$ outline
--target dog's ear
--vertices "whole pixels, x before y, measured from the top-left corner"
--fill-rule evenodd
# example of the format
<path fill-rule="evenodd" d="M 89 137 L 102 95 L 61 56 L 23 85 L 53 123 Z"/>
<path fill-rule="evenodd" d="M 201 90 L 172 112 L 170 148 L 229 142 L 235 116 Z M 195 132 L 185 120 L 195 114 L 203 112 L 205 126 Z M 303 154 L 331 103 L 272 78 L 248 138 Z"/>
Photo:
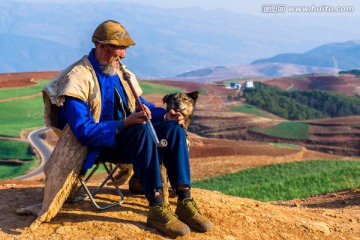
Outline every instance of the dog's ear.
<path fill-rule="evenodd" d="M 190 93 L 187 93 L 188 96 L 193 99 L 194 103 L 196 102 L 198 98 L 200 93 L 198 92 L 200 91 L 194 91 Z"/>
<path fill-rule="evenodd" d="M 174 96 L 174 93 L 170 94 L 168 94 L 164 96 L 162 101 L 164 102 L 162 103 L 167 103 L 169 99 L 173 96 Z"/>

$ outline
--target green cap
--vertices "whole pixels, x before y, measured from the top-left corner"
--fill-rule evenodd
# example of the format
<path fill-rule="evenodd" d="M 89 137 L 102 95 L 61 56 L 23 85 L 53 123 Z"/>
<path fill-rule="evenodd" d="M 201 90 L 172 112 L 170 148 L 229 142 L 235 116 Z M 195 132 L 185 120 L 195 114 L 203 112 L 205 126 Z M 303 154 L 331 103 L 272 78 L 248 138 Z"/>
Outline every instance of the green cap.
<path fill-rule="evenodd" d="M 92 37 L 92 43 L 110 44 L 118 46 L 123 46 L 127 47 L 133 45 L 135 45 L 135 43 L 132 39 L 129 34 L 126 30 L 119 22 L 112 20 L 107 20 L 99 25 L 95 30 Z"/>

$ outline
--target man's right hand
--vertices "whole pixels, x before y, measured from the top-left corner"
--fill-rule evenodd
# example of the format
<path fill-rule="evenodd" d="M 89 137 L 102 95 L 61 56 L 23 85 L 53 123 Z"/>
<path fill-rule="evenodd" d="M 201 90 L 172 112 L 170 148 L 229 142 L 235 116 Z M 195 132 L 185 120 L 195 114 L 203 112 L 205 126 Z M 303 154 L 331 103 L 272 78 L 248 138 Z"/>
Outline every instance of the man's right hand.
<path fill-rule="evenodd" d="M 185 122 L 184 117 L 180 112 L 176 112 L 176 111 L 172 109 L 166 113 L 164 117 L 164 120 L 172 120 L 177 121 L 180 125 L 184 126 Z"/>
<path fill-rule="evenodd" d="M 131 126 L 132 125 L 145 124 L 147 119 L 146 114 L 144 111 L 139 111 L 141 112 L 137 112 L 133 113 L 127 117 L 124 121 L 125 127 Z"/>

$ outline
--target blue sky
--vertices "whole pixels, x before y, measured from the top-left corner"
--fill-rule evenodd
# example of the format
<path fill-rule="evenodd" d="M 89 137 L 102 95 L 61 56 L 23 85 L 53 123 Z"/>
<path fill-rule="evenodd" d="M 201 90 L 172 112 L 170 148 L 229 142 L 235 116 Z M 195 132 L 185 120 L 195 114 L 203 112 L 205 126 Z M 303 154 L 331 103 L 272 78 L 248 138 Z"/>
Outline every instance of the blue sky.
<path fill-rule="evenodd" d="M 173 26 L 166 23 L 168 18 L 162 17 L 158 19 L 151 13 L 156 13 L 157 9 L 152 9 L 146 18 L 136 13 L 138 6 L 127 6 L 127 14 L 135 16 L 127 23 L 138 43 L 129 62 L 135 66 L 139 64 L 143 70 L 145 64 L 138 63 L 139 57 L 147 53 L 151 55 L 162 51 L 163 61 L 167 63 L 168 53 L 177 53 L 172 56 L 175 60 L 183 59 L 182 69 L 177 68 L 178 64 L 171 68 L 172 73 L 161 73 L 161 76 L 169 76 L 190 70 L 213 65 L 238 64 L 247 64 L 257 59 L 269 57 L 283 53 L 301 53 L 328 43 L 337 43 L 355 40 L 360 42 L 360 32 L 356 30 L 356 26 L 360 25 L 360 1 L 349 0 L 254 0 L 247 2 L 239 0 L 182 0 L 178 1 L 170 0 L 0 0 L 1 3 L 21 2 L 48 3 L 46 7 L 52 7 L 49 3 L 60 3 L 66 6 L 71 3 L 82 2 L 95 12 L 94 17 L 90 17 L 87 21 L 72 15 L 73 11 L 68 11 L 67 18 L 74 19 L 82 26 L 77 26 L 71 21 L 64 21 L 67 25 L 58 25 L 52 29 L 53 15 L 43 24 L 41 16 L 30 24 L 35 30 L 45 24 L 47 31 L 37 32 L 26 28 L 28 19 L 21 17 L 15 21 L 23 36 L 29 36 L 53 41 L 64 46 L 75 45 L 81 54 L 88 54 L 87 46 L 92 47 L 89 39 L 97 22 L 112 18 L 123 22 L 127 16 L 120 16 L 122 3 L 137 3 L 164 8 L 158 12 L 171 12 L 175 15 L 190 12 L 194 13 L 199 12 L 202 17 L 196 19 L 197 27 L 201 27 L 201 34 L 189 34 L 195 42 L 187 41 L 184 26 L 194 26 L 193 22 L 189 21 L 185 25 L 179 24 L 179 32 Z M 291 12 L 287 9 L 292 6 L 353 6 L 353 13 L 339 13 Z M 150 47 L 151 43 L 147 37 L 154 33 L 158 34 L 154 38 L 161 36 L 166 37 L 161 50 Z M 143 19 L 156 20 L 159 31 L 149 31 L 141 28 L 148 25 L 142 23 Z M 207 34 L 216 33 L 211 27 L 212 23 L 220 28 L 224 26 L 229 26 L 223 34 L 219 34 L 207 42 Z M 177 8 L 200 7 L 210 12 L 205 12 L 201 10 L 183 11 L 167 11 L 166 8 L 177 9 Z M 188 61 L 185 46 L 192 49 L 193 59 L 205 59 L 201 63 L 197 60 Z M 226 16 L 220 16 L 219 14 L 228 14 L 224 11 L 215 12 L 212 10 L 221 8 L 237 13 Z M 167 39 L 177 42 L 179 47 L 175 51 Z M 286 7 L 280 12 L 276 13 L 272 12 L 272 7 Z M 11 26 L 4 24 L 0 27 L 9 32 L 13 31 Z M 56 9 L 57 19 L 61 19 L 64 14 Z M 234 46 L 220 45 L 228 39 Z M 100 13 L 93 10 L 104 5 Z M 141 7 L 143 13 L 147 13 L 147 7 Z M 31 9 L 41 9 L 38 4 Z M 112 11 L 113 5 L 118 7 L 116 11 Z M 187 14 L 185 20 L 192 20 Z M 175 38 L 177 32 L 181 38 Z M 204 26 L 201 21 L 207 22 Z M 164 21 L 165 25 L 158 21 Z M 229 20 L 229 24 L 223 23 Z M 24 25 L 21 21 L 26 21 Z M 74 29 L 79 27 L 79 31 Z M 74 54 L 74 50 L 69 53 Z M 144 71 L 144 75 L 149 74 Z"/>
<path fill-rule="evenodd" d="M 246 2 L 246 3 L 240 0 L 186 0 L 172 1 L 174 0 L 114 0 L 117 4 L 121 2 L 126 2 L 139 3 L 151 5 L 166 8 L 180 8 L 196 6 L 209 10 L 218 9 L 220 8 L 235 12 L 252 14 L 253 15 L 274 15 L 274 13 L 265 13 L 262 10 L 264 6 L 273 6 L 282 5 L 287 7 L 292 6 L 315 6 L 319 7 L 324 6 L 331 6 L 335 7 L 344 6 L 350 6 L 354 7 L 354 13 L 326 13 L 322 12 L 318 14 L 323 14 L 340 17 L 345 14 L 351 14 L 360 15 L 360 1 L 354 0 L 254 0 Z M 17 0 L 24 2 L 100 2 L 104 0 Z M 302 13 L 304 12 L 291 13 L 286 10 L 281 13 L 277 13 L 277 16 L 281 14 L 286 15 L 292 14 L 297 15 L 307 15 L 311 14 L 313 15 L 316 13 Z"/>

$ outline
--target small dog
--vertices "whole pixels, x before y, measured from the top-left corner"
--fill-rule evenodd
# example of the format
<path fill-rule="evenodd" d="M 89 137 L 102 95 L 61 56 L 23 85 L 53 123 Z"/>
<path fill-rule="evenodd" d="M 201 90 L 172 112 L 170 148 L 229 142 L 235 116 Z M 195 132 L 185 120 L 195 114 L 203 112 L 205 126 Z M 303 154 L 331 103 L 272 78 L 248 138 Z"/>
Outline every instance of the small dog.
<path fill-rule="evenodd" d="M 186 132 L 187 130 L 189 125 L 195 109 L 195 105 L 197 101 L 199 94 L 198 90 L 190 93 L 184 93 L 180 92 L 176 93 L 168 94 L 163 97 L 163 103 L 166 103 L 166 108 L 168 111 L 172 109 L 176 111 L 176 112 L 180 112 L 184 117 L 185 122 L 184 124 L 184 128 Z M 191 141 L 189 137 L 187 135 L 187 140 Z M 188 148 L 190 144 L 188 141 Z"/>
<path fill-rule="evenodd" d="M 199 94 L 198 90 L 193 92 L 187 93 L 180 92 L 168 94 L 163 97 L 163 101 L 166 105 L 166 110 L 174 110 L 181 113 L 184 117 L 184 128 L 186 132 L 189 125 L 195 109 L 195 105 L 197 101 Z M 134 179 L 132 177 L 134 173 L 132 164 L 121 164 L 118 174 L 114 177 L 114 181 L 107 184 L 112 185 L 119 186 L 124 184 Z M 166 169 L 163 164 L 161 164 L 161 176 L 163 184 L 163 192 L 164 202 L 168 204 L 169 190 L 169 186 Z M 191 141 L 190 137 L 186 134 L 187 147 L 189 148 Z M 140 190 L 137 190 L 133 192 L 140 192 Z M 138 182 L 135 184 L 139 186 Z M 162 158 L 160 162 L 162 163 Z"/>

